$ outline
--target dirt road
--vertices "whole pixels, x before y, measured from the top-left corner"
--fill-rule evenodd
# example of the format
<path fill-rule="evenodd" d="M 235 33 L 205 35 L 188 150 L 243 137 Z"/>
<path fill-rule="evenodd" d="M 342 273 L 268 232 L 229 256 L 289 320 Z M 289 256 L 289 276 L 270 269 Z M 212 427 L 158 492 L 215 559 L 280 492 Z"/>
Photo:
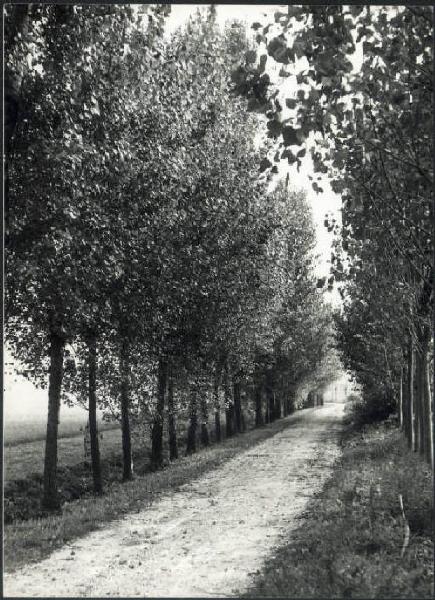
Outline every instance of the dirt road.
<path fill-rule="evenodd" d="M 247 588 L 255 571 L 261 568 L 264 559 L 285 539 L 289 539 L 312 495 L 322 487 L 339 452 L 337 442 L 343 411 L 343 404 L 330 404 L 320 408 L 302 410 L 288 418 L 290 424 L 288 428 L 227 462 L 222 466 L 162 498 L 146 510 L 129 516 L 56 551 L 48 559 L 4 576 L 4 595 L 25 597 L 76 596 L 89 597 L 114 596 L 132 597 L 237 596 Z"/>

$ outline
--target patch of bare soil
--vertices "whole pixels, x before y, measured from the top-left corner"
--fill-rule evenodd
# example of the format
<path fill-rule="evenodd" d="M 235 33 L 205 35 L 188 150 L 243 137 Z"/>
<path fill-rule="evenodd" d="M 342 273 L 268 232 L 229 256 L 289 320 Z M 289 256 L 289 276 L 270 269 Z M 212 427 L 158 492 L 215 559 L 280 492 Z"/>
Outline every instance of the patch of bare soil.
<path fill-rule="evenodd" d="M 246 590 L 253 576 L 263 563 L 300 522 L 308 501 L 323 486 L 340 451 L 337 442 L 343 415 L 343 404 L 328 404 L 323 407 L 300 411 L 288 418 L 290 427 L 232 459 L 219 468 L 174 491 L 142 512 L 127 516 L 118 522 L 65 546 L 45 560 L 4 576 L 4 596 L 25 597 L 91 597 L 112 596 L 135 597 L 189 597 L 236 596 Z"/>

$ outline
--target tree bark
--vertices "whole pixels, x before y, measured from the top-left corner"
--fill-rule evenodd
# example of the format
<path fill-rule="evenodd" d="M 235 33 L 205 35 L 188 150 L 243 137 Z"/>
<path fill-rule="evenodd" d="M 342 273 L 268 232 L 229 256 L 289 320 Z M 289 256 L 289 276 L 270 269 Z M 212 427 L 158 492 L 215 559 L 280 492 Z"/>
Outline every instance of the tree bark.
<path fill-rule="evenodd" d="M 228 368 L 228 364 L 226 361 L 224 369 L 224 381 L 225 403 L 226 429 L 226 437 L 231 437 L 234 433 L 234 408 L 233 401 L 231 397 L 231 392 L 229 378 Z"/>
<path fill-rule="evenodd" d="M 255 381 L 254 393 L 255 403 L 255 427 L 261 427 L 264 423 L 262 409 L 262 386 L 260 380 Z"/>
<path fill-rule="evenodd" d="M 240 382 L 236 380 L 233 383 L 234 410 L 235 418 L 235 428 L 237 433 L 242 433 L 242 418 L 241 399 Z"/>
<path fill-rule="evenodd" d="M 169 447 L 169 454 L 170 460 L 176 460 L 178 457 L 178 445 L 177 441 L 175 409 L 174 401 L 173 386 L 173 378 L 172 371 L 168 366 L 168 389 L 167 393 L 168 397 L 168 425 Z"/>
<path fill-rule="evenodd" d="M 274 400 L 275 406 L 275 410 L 276 418 L 279 419 L 282 417 L 282 413 L 281 394 L 279 393 L 275 396 Z"/>
<path fill-rule="evenodd" d="M 167 381 L 167 363 L 161 358 L 158 365 L 157 399 L 156 412 L 153 424 L 152 431 L 151 465 L 152 469 L 156 470 L 162 467 L 163 463 L 163 427 L 166 389 Z"/>
<path fill-rule="evenodd" d="M 201 445 L 205 447 L 209 446 L 210 442 L 208 428 L 208 414 L 207 399 L 205 394 L 205 390 L 201 390 L 201 400 L 200 398 L 201 414 L 202 419 L 201 422 Z"/>
<path fill-rule="evenodd" d="M 222 438 L 221 423 L 220 414 L 219 391 L 219 375 L 217 369 L 213 379 L 214 410 L 216 412 L 214 413 L 215 427 L 215 438 L 216 442 L 220 442 Z"/>
<path fill-rule="evenodd" d="M 57 488 L 57 452 L 58 430 L 60 407 L 60 398 L 63 375 L 64 339 L 54 332 L 50 337 L 50 360 L 49 377 L 48 400 L 48 413 L 45 452 L 43 484 L 42 508 L 49 510 L 56 510 L 60 508 L 60 501 Z"/>
<path fill-rule="evenodd" d="M 404 407 L 403 386 L 403 378 L 404 380 L 403 373 L 403 367 L 402 367 L 400 376 L 399 385 L 398 409 L 399 426 L 401 430 L 402 428 L 403 430 L 404 418 Z"/>
<path fill-rule="evenodd" d="M 127 340 L 123 340 L 121 347 L 121 358 L 120 362 L 121 370 L 121 388 L 120 392 L 121 398 L 121 416 L 122 438 L 123 460 L 123 481 L 130 481 L 133 477 L 131 439 L 129 407 L 130 400 L 129 395 L 129 350 Z"/>
<path fill-rule="evenodd" d="M 273 378 L 271 370 L 266 370 L 266 399 L 268 410 L 268 422 L 274 422 L 275 418 L 274 391 L 273 390 Z"/>
<path fill-rule="evenodd" d="M 429 366 L 430 356 L 427 348 L 425 348 L 424 365 L 424 396 L 426 428 L 426 441 L 425 445 L 426 451 L 425 455 L 428 462 L 431 466 L 432 470 L 434 469 L 434 449 L 433 445 L 434 439 L 433 428 L 434 430 L 432 400 L 430 382 L 430 371 Z"/>
<path fill-rule="evenodd" d="M 196 441 L 197 427 L 198 423 L 197 406 L 197 392 L 196 388 L 191 390 L 190 399 L 190 416 L 188 430 L 187 434 L 186 453 L 188 455 L 196 452 L 197 448 Z"/>
<path fill-rule="evenodd" d="M 425 454 L 425 426 L 424 403 L 424 380 L 423 357 L 421 350 L 416 353 L 416 392 L 415 397 L 417 429 L 416 432 L 416 450 L 423 455 Z"/>
<path fill-rule="evenodd" d="M 415 356 L 413 340 L 411 339 L 409 343 L 408 354 L 408 424 L 408 442 L 410 449 L 414 449 L 415 445 L 415 427 L 414 404 L 414 374 Z"/>
<path fill-rule="evenodd" d="M 97 495 L 101 495 L 103 491 L 99 444 L 97 426 L 97 412 L 96 385 L 97 363 L 97 342 L 95 334 L 91 333 L 88 337 L 87 341 L 88 349 L 88 396 L 89 424 L 91 456 L 94 492 Z"/>

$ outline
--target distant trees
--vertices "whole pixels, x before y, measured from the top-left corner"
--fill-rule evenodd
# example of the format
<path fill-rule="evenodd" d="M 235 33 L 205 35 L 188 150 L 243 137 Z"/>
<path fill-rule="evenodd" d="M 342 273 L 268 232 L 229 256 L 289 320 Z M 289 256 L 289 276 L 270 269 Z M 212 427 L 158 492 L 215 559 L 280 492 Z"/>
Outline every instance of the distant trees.
<path fill-rule="evenodd" d="M 7 335 L 15 354 L 29 369 L 29 376 L 43 384 L 48 373 L 49 400 L 43 506 L 48 509 L 59 508 L 56 479 L 58 424 L 61 398 L 75 397 L 89 409 L 94 490 L 97 495 L 103 491 L 96 418 L 97 407 L 118 417 L 122 428 L 123 481 L 133 478 L 131 419 L 150 422 L 151 464 L 156 470 L 164 464 L 164 431 L 167 423 L 170 459 L 178 457 L 177 419 L 187 419 L 185 452 L 195 452 L 199 442 L 205 447 L 211 442 L 210 421 L 214 415 L 214 440 L 245 431 L 248 406 L 254 402 L 257 426 L 289 413 L 293 407 L 289 396 L 306 373 L 315 370 L 328 349 L 328 317 L 312 272 L 314 233 L 305 197 L 281 185 L 270 195 L 259 169 L 264 154 L 255 137 L 262 124 L 245 110 L 244 102 L 229 95 L 228 71 L 249 46 L 242 26 L 235 25 L 221 32 L 215 22 L 214 9 L 193 18 L 166 43 L 161 36 L 167 7 L 82 6 L 57 7 L 45 6 L 30 14 L 29 38 L 20 50 L 28 59 L 13 53 L 8 69 L 25 64 L 20 89 L 23 115 L 12 129 L 8 158 Z M 76 367 L 65 369 L 64 358 L 66 343 L 74 347 Z M 221 411 L 225 411 L 226 425 L 221 424 Z M 18 241 L 31 239 L 31 247 Z"/>

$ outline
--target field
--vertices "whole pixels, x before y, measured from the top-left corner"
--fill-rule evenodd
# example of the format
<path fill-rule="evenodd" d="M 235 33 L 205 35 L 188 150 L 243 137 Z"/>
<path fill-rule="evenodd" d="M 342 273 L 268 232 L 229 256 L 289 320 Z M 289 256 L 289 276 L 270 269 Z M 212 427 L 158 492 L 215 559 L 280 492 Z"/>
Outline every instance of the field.
<path fill-rule="evenodd" d="M 8 420 L 6 417 L 4 425 L 4 446 L 8 447 L 19 445 L 23 443 L 41 441 L 45 440 L 46 430 L 46 420 Z M 87 420 L 86 412 L 82 418 L 75 418 L 61 421 L 59 425 L 59 438 L 64 438 L 82 435 L 81 430 L 86 424 Z M 117 424 L 105 423 L 100 423 L 99 427 L 101 431 L 114 428 Z"/>
<path fill-rule="evenodd" d="M 4 483 L 19 479 L 24 479 L 35 474 L 42 474 L 43 469 L 45 441 L 41 438 L 34 441 L 20 442 L 4 446 Z M 58 453 L 59 467 L 69 467 L 84 461 L 84 441 L 82 432 L 62 436 L 58 443 Z M 102 458 L 106 458 L 121 450 L 121 432 L 119 428 L 102 431 L 102 439 L 100 439 L 100 446 Z"/>

